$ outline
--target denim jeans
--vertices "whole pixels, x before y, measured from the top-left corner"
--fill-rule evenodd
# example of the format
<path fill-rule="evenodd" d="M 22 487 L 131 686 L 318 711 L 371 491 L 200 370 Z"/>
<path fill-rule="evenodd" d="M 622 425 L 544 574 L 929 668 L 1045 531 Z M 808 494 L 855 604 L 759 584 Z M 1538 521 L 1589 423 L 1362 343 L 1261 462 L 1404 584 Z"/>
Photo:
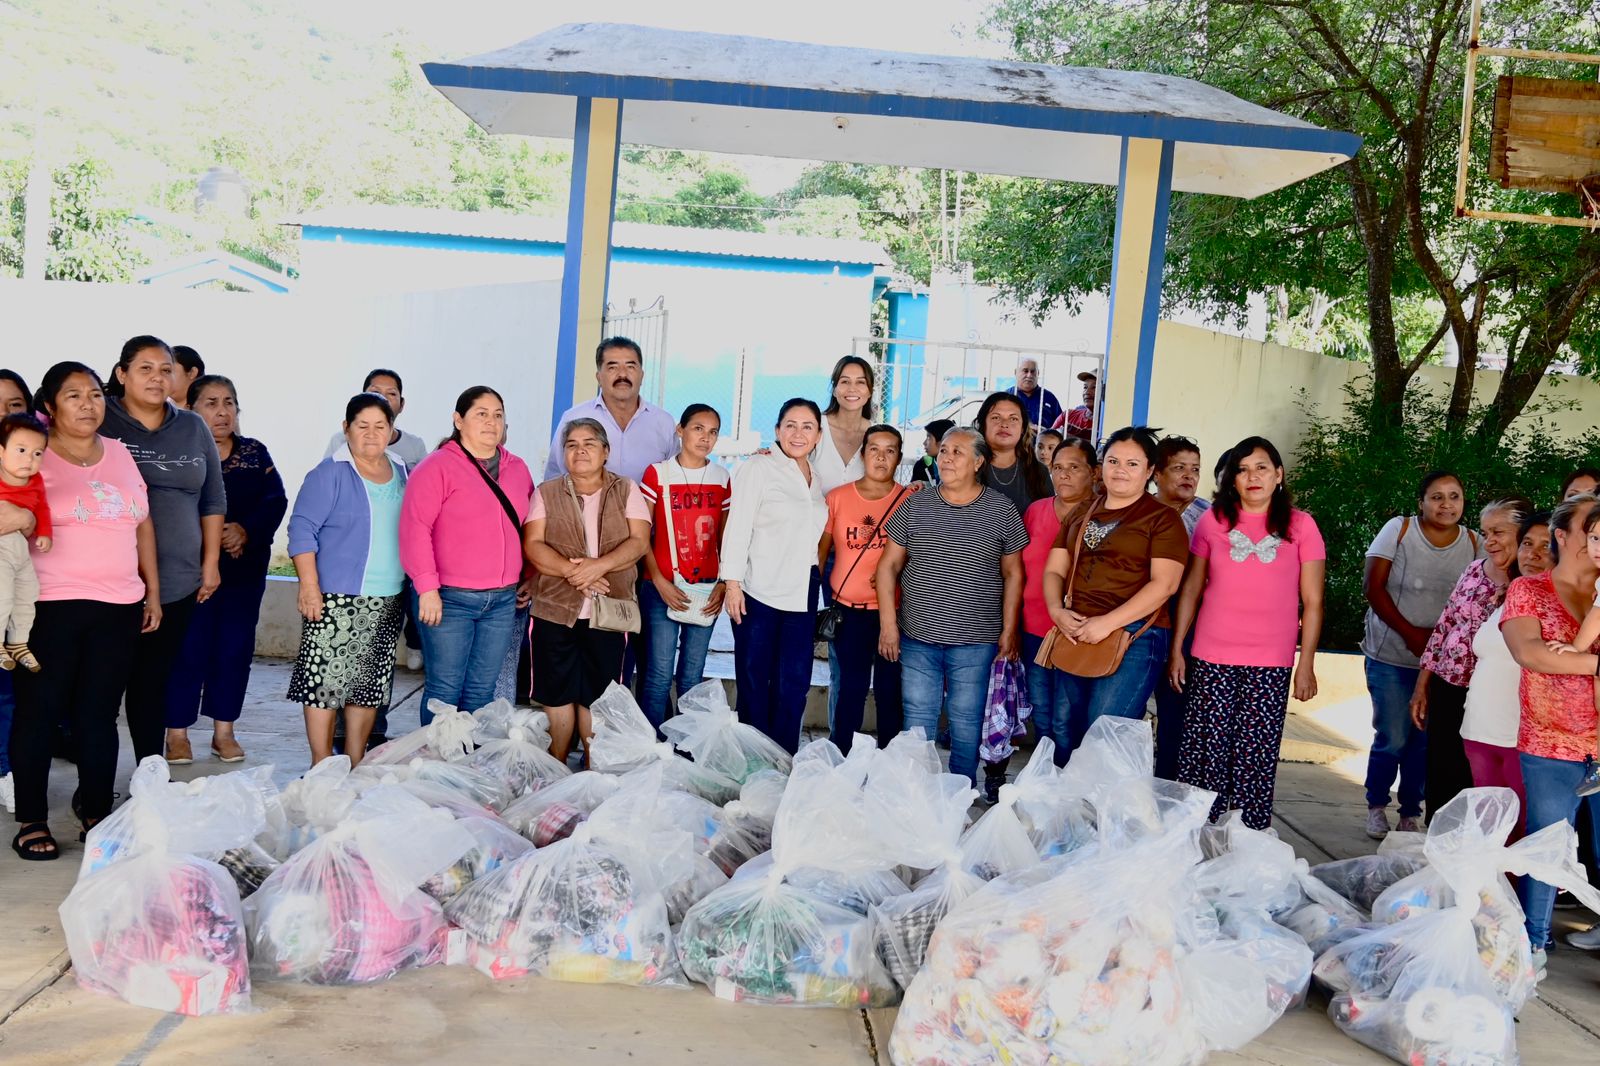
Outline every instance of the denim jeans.
<path fill-rule="evenodd" d="M 11 672 L 0 672 L 0 713 L 0 778 L 10 773 L 11 769 L 9 758 L 9 745 L 15 706 L 15 698 Z"/>
<path fill-rule="evenodd" d="M 1069 754 L 1081 741 L 1085 726 L 1081 715 L 1074 717 L 1068 697 L 1069 687 L 1066 675 L 1052 667 L 1040 666 L 1034 662 L 1044 638 L 1023 633 L 1022 644 L 1029 700 L 1033 709 L 1032 718 L 1037 738 L 1050 737 L 1056 746 L 1055 759 L 1058 766 L 1064 765 Z"/>
<path fill-rule="evenodd" d="M 1083 721 L 1085 733 L 1100 717 L 1113 716 L 1137 720 L 1144 718 L 1151 695 L 1166 665 L 1171 629 L 1154 626 L 1130 644 L 1116 672 L 1103 678 L 1086 678 L 1064 673 L 1067 685 L 1067 698 L 1072 713 Z M 1142 621 L 1128 624 L 1125 629 L 1131 634 L 1144 625 Z"/>
<path fill-rule="evenodd" d="M 1584 775 L 1584 763 L 1546 758 L 1520 753 L 1519 757 L 1527 803 L 1525 830 L 1528 835 L 1563 820 L 1576 827 L 1580 803 L 1588 806 L 1591 844 L 1600 855 L 1600 795 L 1581 798 L 1574 792 Z M 1557 889 L 1531 877 L 1520 877 L 1519 891 L 1526 917 L 1526 925 L 1532 946 L 1537 949 L 1546 945 L 1550 938 L 1550 928 Z"/>
<path fill-rule="evenodd" d="M 877 652 L 880 626 L 878 609 L 843 607 L 839 628 L 830 648 L 832 658 L 838 663 L 839 677 L 835 710 L 830 719 L 830 739 L 846 754 L 850 751 L 854 733 L 861 731 L 869 685 L 874 697 L 877 715 L 876 735 L 881 747 L 901 731 L 903 702 L 900 664 L 883 659 Z"/>
<path fill-rule="evenodd" d="M 1390 801 L 1390 791 L 1399 777 L 1399 812 L 1402 817 L 1422 815 L 1426 769 L 1426 732 L 1416 729 L 1411 719 L 1409 705 L 1420 670 L 1416 668 L 1390 665 L 1368 657 L 1365 661 L 1366 680 L 1373 709 L 1374 740 L 1369 755 L 1365 787 L 1368 808 L 1386 808 Z"/>
<path fill-rule="evenodd" d="M 515 607 L 516 585 L 486 590 L 440 587 L 442 610 L 438 625 L 420 625 L 426 676 L 419 722 L 425 727 L 434 717 L 428 705 L 432 699 L 464 711 L 474 711 L 493 701 L 495 686 L 505 658 L 516 639 Z"/>
<path fill-rule="evenodd" d="M 791 754 L 798 749 L 805 707 L 810 688 L 816 611 L 782 611 L 745 594 L 745 620 L 734 625 L 737 711 L 740 720 L 761 730 Z"/>
<path fill-rule="evenodd" d="M 667 605 L 651 582 L 646 580 L 639 584 L 639 599 L 644 626 L 648 632 L 646 641 L 647 661 L 643 664 L 641 686 L 641 707 L 651 723 L 659 727 L 666 717 L 675 676 L 679 696 L 704 680 L 704 669 L 714 626 L 698 626 L 676 622 L 669 618 Z"/>
<path fill-rule="evenodd" d="M 905 730 L 921 727 L 927 737 L 935 736 L 942 706 L 950 725 L 950 773 L 966 776 L 976 787 L 978 757 L 990 670 L 999 650 L 996 643 L 945 645 L 923 642 L 902 634 L 899 660 L 900 664 Z"/>

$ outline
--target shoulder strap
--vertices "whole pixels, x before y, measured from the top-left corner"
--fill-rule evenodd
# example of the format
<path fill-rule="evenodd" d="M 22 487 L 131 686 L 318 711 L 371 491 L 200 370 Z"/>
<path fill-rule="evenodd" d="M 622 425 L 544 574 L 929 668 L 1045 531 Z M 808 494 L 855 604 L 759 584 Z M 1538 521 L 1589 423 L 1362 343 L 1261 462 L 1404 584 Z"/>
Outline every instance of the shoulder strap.
<path fill-rule="evenodd" d="M 1399 548 L 1409 530 L 1411 523 L 1411 516 L 1407 515 L 1402 517 L 1402 524 L 1399 536 L 1397 539 L 1396 550 L 1398 555 Z"/>
<path fill-rule="evenodd" d="M 468 453 L 458 444 L 461 454 L 478 473 L 494 494 L 503 509 L 515 535 L 521 537 L 521 525 L 518 521 L 514 507 L 497 482 L 477 459 Z"/>
<path fill-rule="evenodd" d="M 1095 501 L 1093 497 L 1085 506 L 1082 517 L 1073 524 L 1073 532 L 1069 535 L 1072 543 L 1072 558 L 1063 604 L 1066 608 L 1071 609 L 1073 588 L 1075 583 L 1083 541 L 1083 532 L 1095 509 Z M 1136 640 L 1152 627 L 1162 608 L 1163 604 L 1158 606 L 1145 620 L 1144 625 L 1129 640 Z"/>
<path fill-rule="evenodd" d="M 881 533 L 888 519 L 901 499 L 909 489 L 909 486 L 901 486 L 900 490 L 884 513 L 884 519 L 878 523 L 861 548 L 852 564 L 847 570 L 844 578 L 841 582 L 841 587 L 847 583 L 854 570 Z"/>

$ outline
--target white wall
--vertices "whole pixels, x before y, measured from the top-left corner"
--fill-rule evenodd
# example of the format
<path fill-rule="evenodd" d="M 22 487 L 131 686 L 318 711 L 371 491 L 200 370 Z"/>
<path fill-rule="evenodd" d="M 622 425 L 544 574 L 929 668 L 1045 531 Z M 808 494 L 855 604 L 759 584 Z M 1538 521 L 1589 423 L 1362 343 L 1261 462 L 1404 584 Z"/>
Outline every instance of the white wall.
<path fill-rule="evenodd" d="M 382 295 L 296 293 L 277 295 L 0 279 L 0 321 L 5 323 L 10 347 L 0 362 L 36 386 L 49 365 L 64 358 L 83 361 L 108 374 L 126 338 L 145 332 L 197 348 L 210 370 L 232 377 L 240 390 L 242 431 L 269 446 L 292 498 L 305 472 L 318 461 L 342 417 L 344 405 L 373 366 L 390 366 L 404 376 L 407 406 L 399 424 L 433 444 L 449 433 L 454 399 L 467 385 L 490 384 L 507 398 L 510 448 L 530 461 L 543 463 L 551 414 L 550 384 L 558 317 L 559 284 L 549 282 L 484 286 Z"/>

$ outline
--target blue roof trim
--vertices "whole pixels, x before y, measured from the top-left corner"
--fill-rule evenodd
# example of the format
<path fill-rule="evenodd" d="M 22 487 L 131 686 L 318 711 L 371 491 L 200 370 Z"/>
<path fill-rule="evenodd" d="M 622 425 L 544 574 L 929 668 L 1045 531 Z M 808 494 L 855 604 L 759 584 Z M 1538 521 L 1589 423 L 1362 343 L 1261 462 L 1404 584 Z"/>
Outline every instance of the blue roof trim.
<path fill-rule="evenodd" d="M 423 63 L 422 70 L 432 86 L 565 96 L 670 101 L 767 109 L 873 115 L 971 123 L 1075 133 L 1147 138 L 1184 142 L 1338 154 L 1349 157 L 1357 153 L 1363 140 L 1355 134 L 1316 127 L 1259 125 L 1146 114 L 1126 114 L 1022 104 L 854 93 L 674 79 Z"/>
<path fill-rule="evenodd" d="M 536 257 L 560 258 L 564 256 L 564 246 L 559 243 L 503 238 L 314 226 L 302 226 L 302 241 L 485 252 Z M 783 259 L 660 249 L 613 247 L 611 257 L 613 262 L 764 272 L 837 276 L 854 278 L 873 276 L 876 268 L 871 264 L 813 260 Z"/>

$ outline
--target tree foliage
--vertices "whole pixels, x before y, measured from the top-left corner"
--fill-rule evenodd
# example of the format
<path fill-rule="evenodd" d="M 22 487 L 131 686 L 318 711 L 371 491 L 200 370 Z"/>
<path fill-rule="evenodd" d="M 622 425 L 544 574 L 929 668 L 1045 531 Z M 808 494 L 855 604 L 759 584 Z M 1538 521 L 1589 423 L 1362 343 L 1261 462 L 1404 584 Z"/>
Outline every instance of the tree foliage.
<path fill-rule="evenodd" d="M 129 280 L 142 259 L 133 245 L 128 212 L 108 205 L 102 187 L 103 164 L 92 158 L 82 158 L 52 171 L 45 275 L 46 279 L 94 282 L 120 282 Z M 24 258 L 23 237 L 29 162 L 21 159 L 0 166 L 0 211 L 5 223 L 0 229 L 0 272 L 20 277 Z"/>
<path fill-rule="evenodd" d="M 1241 315 L 1250 293 L 1284 289 L 1308 301 L 1311 293 L 1359 312 L 1374 373 L 1368 415 L 1391 427 L 1403 421 L 1406 386 L 1449 331 L 1462 359 L 1445 417 L 1452 429 L 1496 441 L 1525 406 L 1550 363 L 1569 353 L 1593 370 L 1600 347 L 1595 296 L 1600 280 L 1600 235 L 1568 228 L 1470 222 L 1454 216 L 1453 200 L 1468 0 L 1000 0 L 991 23 L 1024 59 L 1161 72 L 1201 80 L 1268 107 L 1364 137 L 1362 152 L 1347 164 L 1254 201 L 1176 194 L 1169 235 L 1167 297 L 1223 315 Z M 1015 182 L 1005 190 L 1006 210 L 990 210 L 978 237 L 978 269 L 1040 312 L 1104 287 L 1109 276 L 1114 199 L 1108 189 Z M 1600 51 L 1593 11 L 1587 0 L 1498 0 L 1481 36 L 1562 50 Z M 1471 402 L 1477 356 L 1486 343 L 1504 350 L 1510 366 L 1491 404 L 1480 409 Z M 1502 199 L 1523 207 L 1575 213 L 1573 199 L 1525 194 Z M 1488 98 L 1477 106 L 1476 146 L 1487 155 Z M 1419 328 L 1412 313 L 1420 302 L 1434 306 L 1433 328 Z M 1479 71 L 1489 97 L 1500 61 L 1486 60 Z M 1480 175 L 1473 192 L 1479 200 L 1491 193 Z"/>

